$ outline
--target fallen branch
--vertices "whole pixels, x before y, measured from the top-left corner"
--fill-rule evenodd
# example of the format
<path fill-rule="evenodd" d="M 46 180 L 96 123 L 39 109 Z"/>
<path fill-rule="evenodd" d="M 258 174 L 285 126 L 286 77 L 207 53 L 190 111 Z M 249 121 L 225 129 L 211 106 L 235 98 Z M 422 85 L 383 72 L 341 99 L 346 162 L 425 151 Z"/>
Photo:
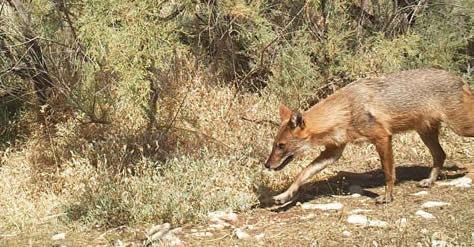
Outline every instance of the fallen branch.
<path fill-rule="evenodd" d="M 276 122 L 272 120 L 255 120 L 244 117 L 241 117 L 242 120 L 249 121 L 257 124 L 261 124 L 268 123 L 275 126 L 279 126 L 280 125 Z"/>

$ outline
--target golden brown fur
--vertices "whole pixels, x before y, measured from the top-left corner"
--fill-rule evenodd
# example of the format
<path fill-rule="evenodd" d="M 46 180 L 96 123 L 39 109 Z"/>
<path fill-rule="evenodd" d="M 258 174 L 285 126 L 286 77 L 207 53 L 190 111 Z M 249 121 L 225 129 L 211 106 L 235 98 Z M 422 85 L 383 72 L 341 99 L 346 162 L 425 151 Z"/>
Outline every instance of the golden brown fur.
<path fill-rule="evenodd" d="M 438 138 L 440 122 L 444 122 L 459 135 L 474 137 L 474 96 L 468 85 L 459 77 L 454 74 L 441 70 L 425 69 L 401 72 L 372 79 L 359 80 L 340 90 L 303 113 L 289 110 L 285 105 L 280 105 L 281 126 L 276 138 L 272 152 L 265 166 L 272 169 L 281 169 L 299 152 L 311 146 L 318 145 L 323 145 L 327 148 L 301 173 L 287 191 L 273 198 L 278 203 L 283 203 L 291 199 L 299 188 L 310 177 L 338 159 L 341 155 L 346 143 L 358 141 L 368 141 L 374 144 L 380 156 L 387 186 L 385 196 L 379 197 L 378 202 L 390 202 L 392 198 L 392 190 L 396 179 L 391 142 L 392 135 L 402 131 L 415 130 L 429 149 L 433 157 L 433 168 L 429 178 L 421 181 L 420 186 L 430 186 L 435 181 L 444 162 L 446 156 L 439 143 Z"/>

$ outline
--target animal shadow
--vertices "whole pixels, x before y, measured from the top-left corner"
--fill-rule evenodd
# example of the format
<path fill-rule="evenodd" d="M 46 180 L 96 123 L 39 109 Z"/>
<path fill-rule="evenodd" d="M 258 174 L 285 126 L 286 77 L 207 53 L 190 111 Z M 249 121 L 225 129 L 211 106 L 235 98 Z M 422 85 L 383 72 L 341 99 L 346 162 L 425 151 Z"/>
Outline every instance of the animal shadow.
<path fill-rule="evenodd" d="M 285 211 L 295 206 L 298 202 L 302 203 L 307 202 L 319 197 L 338 195 L 348 195 L 357 193 L 367 197 L 374 198 L 378 197 L 379 195 L 366 189 L 381 187 L 385 186 L 384 175 L 382 169 L 378 169 L 361 173 L 341 171 L 335 175 L 325 180 L 316 181 L 302 186 L 293 200 L 283 205 L 274 205 L 273 201 L 271 197 L 284 191 L 276 192 L 267 187 L 261 186 L 258 191 L 260 203 L 258 207 L 267 208 L 275 212 Z M 396 167 L 397 184 L 407 182 L 420 181 L 428 177 L 432 167 L 414 165 Z M 445 168 L 439 178 L 439 180 L 459 178 L 464 175 L 466 171 L 456 166 Z"/>

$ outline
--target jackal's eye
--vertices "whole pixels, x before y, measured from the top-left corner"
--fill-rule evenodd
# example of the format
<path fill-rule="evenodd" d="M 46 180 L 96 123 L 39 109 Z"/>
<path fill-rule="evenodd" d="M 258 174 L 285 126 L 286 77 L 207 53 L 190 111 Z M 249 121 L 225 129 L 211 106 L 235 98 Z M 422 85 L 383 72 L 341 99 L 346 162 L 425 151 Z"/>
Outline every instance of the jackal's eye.
<path fill-rule="evenodd" d="M 278 148 L 282 150 L 285 148 L 285 144 L 284 143 L 280 143 L 279 145 L 278 143 Z"/>

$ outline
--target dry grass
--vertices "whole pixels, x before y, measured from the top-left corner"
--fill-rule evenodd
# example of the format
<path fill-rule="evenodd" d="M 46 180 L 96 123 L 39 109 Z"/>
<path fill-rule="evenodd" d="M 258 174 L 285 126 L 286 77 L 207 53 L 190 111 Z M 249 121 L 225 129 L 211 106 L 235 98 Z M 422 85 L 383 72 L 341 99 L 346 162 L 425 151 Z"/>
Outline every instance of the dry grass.
<path fill-rule="evenodd" d="M 170 149 L 174 154 L 162 160 L 159 145 L 150 151 L 140 145 L 146 134 L 142 129 L 147 121 L 125 104 L 114 118 L 117 123 L 111 127 L 79 124 L 80 117 L 55 125 L 53 137 L 45 141 L 40 138 L 42 129 L 38 128 L 37 136 L 20 145 L 18 149 L 2 151 L 2 162 L 0 166 L 0 243 L 13 246 L 19 244 L 47 245 L 51 243 L 50 237 L 57 232 L 68 232 L 71 243 L 81 244 L 105 241 L 96 235 L 109 229 L 153 223 L 170 222 L 175 226 L 205 222 L 207 212 L 228 208 L 241 213 L 246 221 L 259 221 L 268 237 L 262 245 L 292 245 L 292 240 L 304 245 L 322 246 L 359 243 L 362 247 L 372 245 L 374 241 L 381 245 L 409 245 L 402 241 L 422 241 L 439 229 L 460 243 L 467 240 L 469 226 L 473 226 L 472 213 L 466 206 L 473 203 L 466 192 L 455 193 L 443 188 L 433 199 L 447 200 L 457 207 L 449 214 L 445 214 L 438 219 L 439 226 L 420 235 L 415 231 L 424 222 L 409 218 L 409 226 L 405 232 L 393 229 L 385 236 L 383 230 L 354 228 L 346 224 L 344 212 L 304 221 L 297 219 L 305 213 L 295 207 L 281 214 L 275 214 L 263 209 L 251 210 L 259 205 L 259 200 L 284 190 L 304 166 L 318 154 L 318 149 L 308 153 L 280 172 L 271 172 L 263 169 L 263 164 L 270 150 L 276 127 L 265 121 L 279 121 L 278 111 L 279 99 L 264 91 L 261 95 L 237 93 L 236 89 L 211 85 L 198 78 L 179 88 L 178 95 L 182 103 L 175 105 L 177 114 L 167 141 L 175 146 Z M 343 181 L 331 183 L 324 180 L 335 176 L 339 170 L 358 173 L 367 173 L 380 168 L 377 154 L 371 145 L 348 146 L 341 161 L 315 177 L 313 186 L 308 186 L 303 194 L 322 202 L 332 200 L 327 195 L 343 193 L 348 184 Z M 396 136 L 394 143 L 396 164 L 400 166 L 429 166 L 432 158 L 415 133 Z M 359 202 L 344 199 L 352 207 L 372 207 L 377 217 L 394 222 L 396 215 L 408 213 L 417 206 L 407 195 L 416 188 L 410 179 L 395 188 L 396 203 L 377 208 L 369 201 Z M 445 131 L 440 138 L 449 158 L 448 165 L 472 161 L 474 150 L 472 140 L 455 136 L 449 131 Z M 208 245 L 240 245 L 235 238 L 225 237 L 218 241 L 204 242 Z M 275 217 L 282 217 L 286 225 L 282 228 L 269 222 Z M 352 231 L 354 238 L 342 239 L 339 232 L 344 229 Z M 466 218 L 468 227 L 458 225 Z M 380 184 L 374 187 L 377 194 L 381 189 Z M 454 227 L 457 233 L 447 231 Z"/>

